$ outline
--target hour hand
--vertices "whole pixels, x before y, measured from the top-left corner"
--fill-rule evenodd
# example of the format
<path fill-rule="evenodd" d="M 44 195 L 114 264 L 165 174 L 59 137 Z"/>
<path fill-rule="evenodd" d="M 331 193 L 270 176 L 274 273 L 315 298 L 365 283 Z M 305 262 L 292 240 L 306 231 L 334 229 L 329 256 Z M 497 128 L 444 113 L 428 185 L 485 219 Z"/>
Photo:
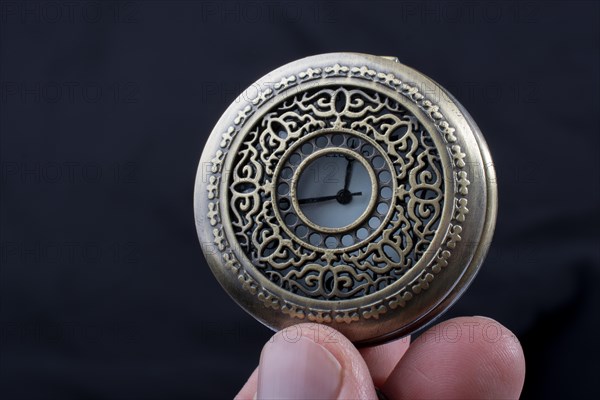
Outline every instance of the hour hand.
<path fill-rule="evenodd" d="M 332 200 L 339 200 L 339 194 L 335 195 L 325 196 L 310 198 L 298 199 L 298 203 L 301 204 L 314 203 Z M 362 192 L 357 192 L 353 193 L 349 193 L 350 196 L 355 196 L 362 195 Z"/>

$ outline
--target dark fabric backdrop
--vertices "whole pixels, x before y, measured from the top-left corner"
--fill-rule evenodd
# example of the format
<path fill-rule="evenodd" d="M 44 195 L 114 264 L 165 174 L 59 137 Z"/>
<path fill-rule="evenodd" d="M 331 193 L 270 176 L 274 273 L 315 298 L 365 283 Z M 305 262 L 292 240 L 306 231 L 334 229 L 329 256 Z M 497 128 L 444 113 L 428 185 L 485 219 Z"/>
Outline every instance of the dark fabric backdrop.
<path fill-rule="evenodd" d="M 466 106 L 483 131 L 493 155 L 499 179 L 499 215 L 491 252 L 473 285 L 444 318 L 460 315 L 486 315 L 497 319 L 517 333 L 525 349 L 528 370 L 523 398 L 588 398 L 597 392 L 597 360 L 599 256 L 599 4 L 591 1 L 549 2 L 431 2 L 351 1 L 221 2 L 217 1 L 45 2 L 2 1 L 0 10 L 1 200 L 0 397 L 4 399 L 179 399 L 233 397 L 256 365 L 261 348 L 271 333 L 233 303 L 211 275 L 197 242 L 192 205 L 194 179 L 201 150 L 216 120 L 242 89 L 275 67 L 304 56 L 333 51 L 351 51 L 394 56 L 444 85 Z"/>

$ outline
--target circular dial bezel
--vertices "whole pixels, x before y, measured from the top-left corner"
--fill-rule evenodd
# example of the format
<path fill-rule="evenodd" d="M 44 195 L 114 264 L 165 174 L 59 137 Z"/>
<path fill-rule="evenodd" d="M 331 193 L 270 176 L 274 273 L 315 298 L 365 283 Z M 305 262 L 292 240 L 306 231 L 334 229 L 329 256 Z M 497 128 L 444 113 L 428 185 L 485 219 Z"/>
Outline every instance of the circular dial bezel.
<path fill-rule="evenodd" d="M 363 164 L 368 172 L 372 185 L 370 202 L 366 210 L 353 223 L 341 228 L 330 228 L 317 225 L 304 216 L 303 218 L 307 226 L 318 232 L 340 235 L 362 224 L 366 218 L 372 214 L 374 206 L 379 202 L 378 192 L 380 179 L 375 173 L 374 169 L 362 155 L 342 147 L 333 146 L 319 149 L 318 154 L 325 152 L 338 152 L 346 154 L 354 154 L 357 160 Z M 349 138 L 355 139 L 355 133 L 346 129 L 322 129 L 307 135 L 296 143 L 282 156 L 282 160 L 275 169 L 274 176 L 279 178 L 282 169 L 289 167 L 287 159 L 307 142 L 312 141 L 319 137 L 330 135 L 342 135 L 345 140 L 341 143 L 346 143 Z M 380 156 L 384 159 L 384 166 L 375 170 L 380 171 L 389 170 L 390 160 L 382 149 L 374 141 L 367 137 L 360 137 L 358 148 L 368 145 L 373 146 L 374 152 L 369 159 Z M 389 219 L 389 215 L 393 207 L 394 196 L 389 199 L 382 199 L 388 206 L 388 211 L 381 221 L 381 226 L 376 229 L 370 229 L 368 236 L 350 246 L 344 246 L 344 250 L 351 250 L 359 246 L 362 242 L 367 241 L 377 235 L 381 228 Z M 298 214 L 303 214 L 296 198 L 296 192 L 297 176 L 301 173 L 299 164 L 291 179 L 290 199 L 293 207 Z M 291 236 L 298 236 L 285 224 L 279 207 L 275 207 L 275 214 L 280 221 L 283 229 Z M 307 160 L 312 160 L 318 157 L 313 153 L 300 161 L 300 163 L 306 165 Z M 321 248 L 313 245 L 301 238 L 306 245 L 314 250 Z M 392 180 L 391 185 L 391 191 L 395 192 L 397 188 L 396 182 Z M 273 198 L 279 198 L 276 193 L 277 187 L 274 187 Z"/>
<path fill-rule="evenodd" d="M 378 197 L 377 184 L 377 179 L 369 163 L 361 156 L 357 153 L 348 149 L 339 147 L 332 147 L 319 150 L 309 155 L 298 167 L 294 173 L 290 193 L 292 204 L 301 220 L 314 229 L 324 233 L 331 233 L 344 232 L 350 230 L 359 225 L 371 212 Z M 368 205 L 362 213 L 352 223 L 339 227 L 328 227 L 317 223 L 307 217 L 302 209 L 303 208 L 299 203 L 298 194 L 298 185 L 300 176 L 311 163 L 328 154 L 342 154 L 349 157 L 352 157 L 363 165 L 369 175 L 369 181 L 371 188 Z"/>

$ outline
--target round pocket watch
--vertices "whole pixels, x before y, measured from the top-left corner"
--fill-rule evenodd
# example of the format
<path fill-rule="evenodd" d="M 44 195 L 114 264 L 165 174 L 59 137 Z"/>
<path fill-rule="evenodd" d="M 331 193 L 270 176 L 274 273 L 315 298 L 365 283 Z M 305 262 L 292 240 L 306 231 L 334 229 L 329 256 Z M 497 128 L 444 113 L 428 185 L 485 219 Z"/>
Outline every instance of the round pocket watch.
<path fill-rule="evenodd" d="M 195 186 L 194 205 L 197 231 L 207 262 L 220 284 L 241 307 L 274 331 L 305 321 L 325 324 L 340 331 L 356 344 L 373 344 L 408 335 L 435 319 L 459 297 L 475 276 L 487 252 L 493 232 L 497 206 L 495 177 L 491 157 L 478 127 L 460 103 L 436 82 L 392 58 L 354 53 L 332 53 L 303 58 L 276 69 L 254 83 L 233 102 L 214 127 L 201 156 Z"/>

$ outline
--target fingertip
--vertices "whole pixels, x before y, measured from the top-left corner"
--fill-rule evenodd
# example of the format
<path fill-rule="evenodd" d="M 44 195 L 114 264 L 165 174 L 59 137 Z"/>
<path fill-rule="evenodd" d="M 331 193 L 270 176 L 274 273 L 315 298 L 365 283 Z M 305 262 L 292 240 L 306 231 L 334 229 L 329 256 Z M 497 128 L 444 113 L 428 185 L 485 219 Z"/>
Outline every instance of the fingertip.
<path fill-rule="evenodd" d="M 384 385 L 384 392 L 392 397 L 425 398 L 518 398 L 523 387 L 525 372 L 525 363 L 522 348 L 516 336 L 508 329 L 496 321 L 483 317 L 463 317 L 445 321 L 429 329 L 416 339 L 394 370 Z"/>
<path fill-rule="evenodd" d="M 369 369 L 374 383 L 378 387 L 382 387 L 393 370 L 410 346 L 410 336 L 408 336 L 381 345 L 361 348 L 359 350 Z"/>
<path fill-rule="evenodd" d="M 487 371 L 481 375 L 484 380 L 483 384 L 488 386 L 500 395 L 495 398 L 518 399 L 523 388 L 526 370 L 526 365 L 524 353 L 520 342 L 515 334 L 510 330 L 498 322 L 490 318 L 476 316 L 469 319 L 481 324 L 481 346 L 482 348 L 480 357 L 482 365 L 487 367 Z"/>
<path fill-rule="evenodd" d="M 265 344 L 262 351 L 257 380 L 257 398 L 376 398 L 373 385 L 368 368 L 355 346 L 338 331 L 325 325 L 306 323 L 289 327 L 278 332 Z"/>

